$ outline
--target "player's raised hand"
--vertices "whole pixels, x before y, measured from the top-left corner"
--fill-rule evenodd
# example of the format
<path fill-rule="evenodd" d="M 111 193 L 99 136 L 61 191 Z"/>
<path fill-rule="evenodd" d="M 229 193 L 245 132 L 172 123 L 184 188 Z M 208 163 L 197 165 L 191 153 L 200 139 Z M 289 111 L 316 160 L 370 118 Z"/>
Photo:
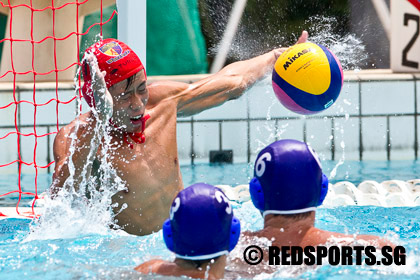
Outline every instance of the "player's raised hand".
<path fill-rule="evenodd" d="M 296 43 L 297 44 L 303 43 L 307 42 L 309 34 L 308 33 L 306 30 L 303 30 L 301 34 L 301 35 Z"/>
<path fill-rule="evenodd" d="M 298 44 L 307 42 L 308 38 L 308 32 L 304 30 L 301 34 L 299 38 L 295 44 L 295 45 Z M 284 51 L 288 49 L 287 47 L 281 47 L 283 48 L 279 48 L 272 51 L 274 51 L 275 58 L 277 59 Z"/>
<path fill-rule="evenodd" d="M 85 58 L 89 67 L 92 79 L 92 88 L 93 94 L 95 101 L 96 108 L 99 120 L 102 122 L 107 122 L 112 117 L 113 111 L 113 102 L 112 97 L 108 90 L 106 86 L 105 79 L 106 72 L 104 71 L 101 72 L 98 66 L 96 58 L 93 54 L 86 54 Z"/>

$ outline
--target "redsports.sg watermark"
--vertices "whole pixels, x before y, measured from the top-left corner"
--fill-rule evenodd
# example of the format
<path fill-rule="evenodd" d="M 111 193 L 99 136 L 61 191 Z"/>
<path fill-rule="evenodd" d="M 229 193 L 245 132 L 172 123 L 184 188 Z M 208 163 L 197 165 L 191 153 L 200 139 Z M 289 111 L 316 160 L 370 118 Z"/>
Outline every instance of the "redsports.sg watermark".
<path fill-rule="evenodd" d="M 321 265 L 327 263 L 331 265 L 360 265 L 364 264 L 369 265 L 406 265 L 405 247 L 397 245 L 394 249 L 389 246 L 385 246 L 380 249 L 377 255 L 377 249 L 373 246 L 332 246 L 328 247 L 324 246 L 308 246 L 304 247 L 294 246 L 268 246 L 268 252 L 264 251 L 268 258 L 269 265 Z M 246 262 L 251 265 L 256 265 L 260 263 L 264 260 L 264 252 L 259 246 L 251 245 L 244 250 L 243 257 Z"/>

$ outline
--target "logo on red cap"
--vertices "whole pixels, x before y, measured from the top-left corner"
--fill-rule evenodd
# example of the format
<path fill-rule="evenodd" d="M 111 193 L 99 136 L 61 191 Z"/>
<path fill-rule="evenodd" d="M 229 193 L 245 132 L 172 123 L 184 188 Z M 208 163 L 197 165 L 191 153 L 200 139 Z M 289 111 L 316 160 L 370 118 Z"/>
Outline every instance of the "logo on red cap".
<path fill-rule="evenodd" d="M 99 48 L 99 51 L 104 54 L 108 56 L 110 56 L 114 57 L 106 61 L 107 64 L 110 64 L 119 60 L 123 58 L 129 54 L 131 50 L 127 50 L 123 53 L 122 54 L 123 49 L 122 48 L 117 42 L 113 41 L 105 44 Z"/>
<path fill-rule="evenodd" d="M 116 42 L 113 41 L 105 44 L 98 49 L 104 54 L 115 57 L 116 56 L 120 55 L 122 53 L 122 49 L 120 45 Z"/>

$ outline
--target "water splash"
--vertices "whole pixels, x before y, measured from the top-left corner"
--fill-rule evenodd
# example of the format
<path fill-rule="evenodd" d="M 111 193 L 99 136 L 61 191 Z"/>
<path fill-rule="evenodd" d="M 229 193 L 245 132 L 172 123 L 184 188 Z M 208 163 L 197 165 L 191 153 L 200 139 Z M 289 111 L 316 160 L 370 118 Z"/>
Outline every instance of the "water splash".
<path fill-rule="evenodd" d="M 368 61 L 368 54 L 361 38 L 353 33 L 348 33 L 336 32 L 342 28 L 342 23 L 334 17 L 328 16 L 316 15 L 308 18 L 303 24 L 302 29 L 309 31 L 309 41 L 326 46 L 338 57 L 344 70 L 359 70 L 361 65 L 365 65 Z M 231 45 L 228 55 L 228 60 L 244 60 L 269 51 L 275 48 L 291 46 L 293 43 L 286 44 L 288 34 L 284 30 L 270 31 L 262 30 L 257 26 L 249 22 L 249 25 L 240 25 L 234 40 Z M 209 54 L 214 55 L 218 54 L 219 46 L 216 45 L 209 48 Z M 218 23 L 216 26 L 220 34 L 225 29 L 225 25 Z M 228 14 L 225 10 L 219 17 L 223 23 L 228 15 Z M 222 38 L 215 38 L 218 41 Z M 296 33 L 296 38 L 300 35 Z"/>
<path fill-rule="evenodd" d="M 338 162 L 330 173 L 329 178 L 331 180 L 335 178 L 337 173 L 338 167 L 344 164 L 345 160 L 345 142 L 343 140 L 340 142 L 340 146 L 342 150 L 342 153 L 340 158 Z"/>
<path fill-rule="evenodd" d="M 125 189 L 125 183 L 117 174 L 111 163 L 110 156 L 111 149 L 116 149 L 111 147 L 111 137 L 107 131 L 110 129 L 108 122 L 97 121 L 95 127 L 92 127 L 96 136 L 92 138 L 89 144 L 90 148 L 88 159 L 82 168 L 81 179 L 76 179 L 75 168 L 73 157 L 78 149 L 76 146 L 77 136 L 76 132 L 80 127 L 82 123 L 81 119 L 81 100 L 77 97 L 78 107 L 77 117 L 74 122 L 75 126 L 73 131 L 68 136 L 71 141 L 69 152 L 70 156 L 68 162 L 69 176 L 64 183 L 56 197 L 52 198 L 49 194 L 45 199 L 45 205 L 40 219 L 35 221 L 31 226 L 31 232 L 24 241 L 42 239 L 71 238 L 86 234 L 110 234 L 110 227 L 118 228 L 113 221 L 114 215 L 112 208 L 118 205 L 112 205 L 112 196 L 117 192 Z M 95 158 L 100 162 L 98 172 L 99 176 L 91 176 L 90 172 Z M 80 69 L 78 69 L 75 79 L 76 88 L 74 92 L 78 93 L 78 78 L 80 74 Z M 93 116 L 99 120 L 97 111 L 92 107 Z M 99 156 L 97 153 L 98 149 L 100 150 Z"/>
<path fill-rule="evenodd" d="M 367 61 L 368 55 L 363 44 L 361 39 L 354 34 L 348 33 L 343 35 L 332 32 L 339 23 L 335 18 L 331 17 L 313 16 L 308 19 L 306 23 L 309 25 L 308 31 L 310 36 L 309 41 L 326 46 L 328 48 L 338 57 L 343 68 L 343 70 L 354 70 Z"/>
<path fill-rule="evenodd" d="M 336 19 L 332 17 L 315 16 L 308 19 L 305 24 L 309 33 L 309 41 L 323 45 L 329 48 L 339 59 L 344 70 L 358 70 L 358 65 L 362 65 L 368 56 L 360 38 L 353 34 L 348 33 L 344 34 L 339 34 L 336 32 L 338 23 Z M 328 115 L 333 116 L 337 116 L 334 130 L 336 135 L 327 135 L 324 141 L 320 141 L 320 133 L 308 134 L 308 141 L 315 143 L 324 143 L 323 148 L 326 148 L 325 153 L 319 146 L 315 146 L 315 150 L 319 150 L 318 154 L 325 160 L 329 158 L 329 148 L 332 142 L 335 142 L 336 148 L 336 154 L 335 159 L 339 161 L 329 176 L 335 177 L 340 166 L 344 164 L 347 146 L 346 129 L 354 122 L 350 116 L 357 105 L 348 93 L 350 86 L 347 82 L 343 88 L 340 98 L 345 100 L 335 103 L 328 111 Z M 259 83 L 258 88 L 267 91 L 271 92 L 272 103 L 268 105 L 266 116 L 267 121 L 255 129 L 261 137 L 257 137 L 255 148 L 252 151 L 253 155 L 268 144 L 278 139 L 282 139 L 282 135 L 289 135 L 292 129 L 295 130 L 297 126 L 281 126 L 285 123 L 289 124 L 289 121 L 279 121 L 277 125 L 279 127 L 274 127 L 275 112 L 278 101 L 275 97 L 271 85 L 271 77 L 267 76 Z M 245 33 L 240 33 L 231 48 L 240 50 L 247 49 L 249 45 L 243 41 L 239 40 Z M 242 57 L 247 51 L 246 50 L 241 53 L 237 53 L 238 57 Z M 301 116 L 300 122 L 304 121 L 305 116 Z M 251 40 L 248 44 L 253 45 L 254 41 Z M 326 117 L 325 122 L 332 120 Z M 237 44 L 242 41 L 245 44 Z M 307 122 L 312 122 L 312 120 L 307 120 Z M 259 89 L 258 94 L 261 94 Z M 282 115 L 287 116 L 287 113 Z"/>

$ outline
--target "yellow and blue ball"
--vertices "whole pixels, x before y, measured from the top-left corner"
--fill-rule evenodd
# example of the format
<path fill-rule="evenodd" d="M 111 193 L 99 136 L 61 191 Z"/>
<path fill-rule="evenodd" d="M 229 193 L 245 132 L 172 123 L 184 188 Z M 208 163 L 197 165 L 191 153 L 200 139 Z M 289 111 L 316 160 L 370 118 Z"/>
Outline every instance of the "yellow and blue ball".
<path fill-rule="evenodd" d="M 328 49 L 324 46 L 308 42 L 295 45 L 288 49 L 280 55 L 275 64 L 272 75 L 272 83 L 275 94 L 280 101 L 285 107 L 294 112 L 305 115 L 318 113 L 330 107 L 337 100 L 343 84 L 343 71 L 340 63 L 336 56 Z"/>

